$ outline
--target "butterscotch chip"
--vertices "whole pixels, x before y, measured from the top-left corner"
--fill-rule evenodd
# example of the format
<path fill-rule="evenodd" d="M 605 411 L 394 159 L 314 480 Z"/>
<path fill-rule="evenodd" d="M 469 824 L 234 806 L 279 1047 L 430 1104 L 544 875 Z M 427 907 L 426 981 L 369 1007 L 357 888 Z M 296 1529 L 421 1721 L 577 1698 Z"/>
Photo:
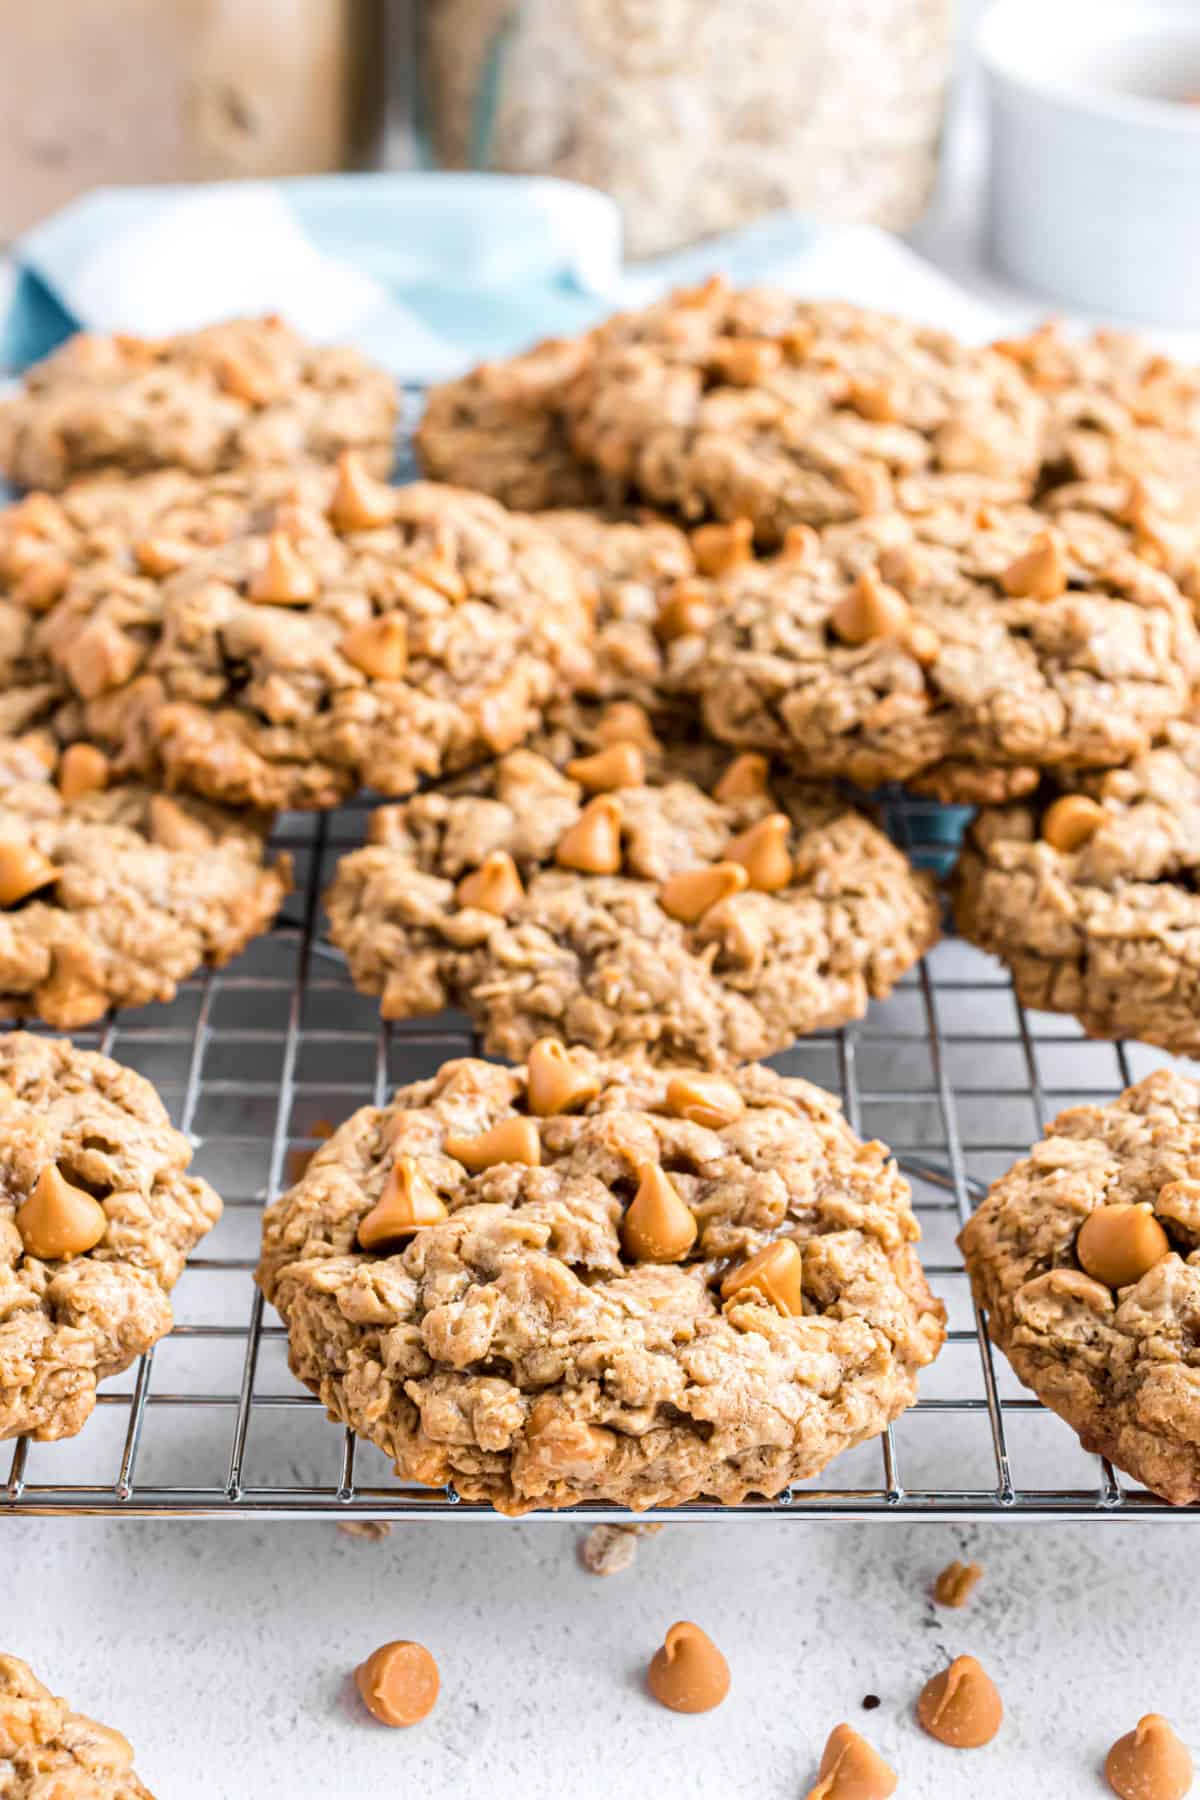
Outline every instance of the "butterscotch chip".
<path fill-rule="evenodd" d="M 134 558 L 140 570 L 150 576 L 159 577 L 170 575 L 186 565 L 196 553 L 197 546 L 182 539 L 156 536 L 140 540 L 133 547 Z"/>
<path fill-rule="evenodd" d="M 578 819 L 560 838 L 555 849 L 555 860 L 561 867 L 589 874 L 614 874 L 621 868 L 621 833 L 622 811 L 620 803 L 612 796 L 602 795 L 590 802 Z"/>
<path fill-rule="evenodd" d="M 109 758 L 95 746 L 77 742 L 64 749 L 57 771 L 57 782 L 64 801 L 70 803 L 91 792 L 103 791 L 108 784 L 110 769 Z"/>
<path fill-rule="evenodd" d="M 41 613 L 47 612 L 65 591 L 71 576 L 71 566 L 65 557 L 53 554 L 47 554 L 27 568 L 12 588 L 12 596 L 16 603 L 32 612 Z"/>
<path fill-rule="evenodd" d="M 504 917 L 523 899 L 524 891 L 519 872 L 508 852 L 498 851 L 488 856 L 480 866 L 458 882 L 455 891 L 459 906 L 474 907 Z"/>
<path fill-rule="evenodd" d="M 357 1236 L 360 1246 L 367 1251 L 381 1250 L 387 1244 L 399 1242 L 420 1228 L 438 1223 L 448 1216 L 447 1209 L 436 1191 L 411 1157 L 399 1157 L 394 1164 L 378 1201 L 359 1223 Z"/>
<path fill-rule="evenodd" d="M 1081 1226 L 1076 1243 L 1076 1256 L 1089 1276 L 1115 1290 L 1138 1282 L 1170 1252 L 1170 1242 L 1149 1201 L 1136 1204 L 1116 1203 L 1096 1206 Z"/>
<path fill-rule="evenodd" d="M 838 637 L 848 644 L 859 645 L 875 639 L 899 636 L 909 624 L 909 607 L 903 595 L 885 585 L 873 570 L 865 570 L 847 594 L 839 601 L 830 614 L 830 622 Z"/>
<path fill-rule="evenodd" d="M 801 1316 L 805 1311 L 802 1287 L 803 1259 L 799 1246 L 791 1238 L 779 1238 L 728 1271 L 722 1282 L 721 1293 L 724 1300 L 746 1300 L 755 1294 L 785 1315 Z"/>
<path fill-rule="evenodd" d="M 920 621 L 914 621 L 909 624 L 904 636 L 905 646 L 916 661 L 923 667 L 930 667 L 936 663 L 941 652 L 942 642 L 936 631 L 931 627 Z"/>
<path fill-rule="evenodd" d="M 350 532 L 381 527 L 391 522 L 396 510 L 395 491 L 371 477 L 358 454 L 346 450 L 338 459 L 337 482 L 330 504 L 330 517 L 338 530 Z"/>
<path fill-rule="evenodd" d="M 780 345 L 769 339 L 749 339 L 732 338 L 717 341 L 712 347 L 710 354 L 710 368 L 723 380 L 736 387 L 755 387 L 779 367 L 783 359 L 783 351 Z"/>
<path fill-rule="evenodd" d="M 0 839 L 0 907 L 11 907 L 58 880 L 62 871 L 31 844 Z"/>
<path fill-rule="evenodd" d="M 667 645 L 690 636 L 700 636 L 707 631 L 716 613 L 708 590 L 690 581 L 680 581 L 664 598 L 658 610 L 655 625 L 657 636 Z"/>
<path fill-rule="evenodd" d="M 695 1242 L 698 1228 L 693 1214 L 681 1199 L 669 1178 L 657 1164 L 645 1163 L 638 1168 L 638 1189 L 622 1221 L 622 1243 L 627 1255 L 635 1262 L 674 1263 L 682 1260 Z"/>
<path fill-rule="evenodd" d="M 511 1118 L 499 1121 L 496 1125 L 474 1137 L 448 1136 L 444 1144 L 445 1153 L 463 1164 L 468 1170 L 475 1172 L 506 1163 L 514 1163 L 536 1168 L 541 1160 L 541 1142 L 539 1130 L 531 1119 Z"/>
<path fill-rule="evenodd" d="M 680 1074 L 672 1077 L 667 1086 L 666 1103 L 668 1110 L 676 1116 L 711 1129 L 719 1129 L 741 1117 L 745 1110 L 745 1103 L 734 1082 L 717 1076 Z"/>
<path fill-rule="evenodd" d="M 870 995 L 887 993 L 938 928 L 932 886 L 841 792 L 779 772 L 766 804 L 786 818 L 794 865 L 789 883 L 770 891 L 752 887 L 746 867 L 729 859 L 729 844 L 759 823 L 766 808 L 760 794 L 716 796 L 726 759 L 709 744 L 668 739 L 645 756 L 646 782 L 589 800 L 562 771 L 595 743 L 587 709 L 576 706 L 537 743 L 398 807 L 376 810 L 371 844 L 342 858 L 327 900 L 334 939 L 347 954 L 356 984 L 381 998 L 387 1017 L 425 1016 L 443 1006 L 463 1006 L 483 1031 L 488 1051 L 517 1060 L 542 1037 L 713 1067 L 785 1049 L 799 1033 L 857 1017 Z M 486 918 L 465 919 L 453 891 L 488 855 L 510 856 L 526 892 L 498 932 Z"/>
<path fill-rule="evenodd" d="M 641 785 L 645 779 L 645 757 L 640 747 L 633 742 L 611 742 L 605 749 L 588 756 L 573 759 L 566 764 L 566 772 L 570 778 L 579 782 L 587 791 L 595 793 L 610 792 L 621 788 Z"/>
<path fill-rule="evenodd" d="M 410 1727 L 426 1717 L 436 1704 L 440 1686 L 438 1666 L 430 1652 L 424 1646 L 411 1641 L 399 1640 L 380 1646 L 355 1672 L 355 1683 L 366 1707 L 380 1723 L 393 1727 Z"/>
<path fill-rule="evenodd" d="M 719 577 L 752 559 L 754 530 L 752 521 L 746 518 L 738 518 L 727 524 L 712 524 L 699 527 L 691 535 L 691 543 L 699 572 L 704 576 Z"/>
<path fill-rule="evenodd" d="M 873 1747 L 847 1724 L 843 1723 L 835 1727 L 826 1742 L 819 1767 L 817 1782 L 807 1795 L 805 1800 L 890 1800 L 897 1787 L 897 1775 Z"/>
<path fill-rule="evenodd" d="M 886 384 L 877 384 L 851 380 L 846 395 L 846 404 L 861 417 L 876 423 L 887 423 L 897 419 L 896 397 L 891 387 Z"/>
<path fill-rule="evenodd" d="M 104 1236 L 107 1228 L 107 1217 L 103 1208 L 93 1196 L 67 1182 L 52 1163 L 43 1169 L 31 1194 L 17 1210 L 14 1220 L 26 1253 L 44 1260 L 65 1260 L 82 1255 L 96 1246 Z"/>
<path fill-rule="evenodd" d="M 0 1360 L 0 1441 L 23 1434 L 48 1442 L 77 1434 L 92 1413 L 99 1383 L 128 1367 L 172 1328 L 169 1293 L 183 1270 L 187 1255 L 221 1215 L 221 1201 L 206 1183 L 185 1173 L 193 1151 L 187 1139 L 172 1128 L 158 1095 L 142 1077 L 105 1056 L 76 1049 L 68 1040 L 10 1032 L 0 1034 L 0 1162 L 6 1173 L 0 1188 L 0 1289 L 21 1297 L 5 1321 L 5 1360 Z M 6 1767 L 0 1740 L 0 1771 Z"/>
<path fill-rule="evenodd" d="M 342 654 L 371 679 L 393 681 L 404 675 L 408 662 L 408 633 L 404 618 L 392 612 L 354 625 L 341 642 Z"/>
<path fill-rule="evenodd" d="M 994 1684 L 976 1659 L 970 1656 L 961 1656 L 927 1682 L 919 1697 L 916 1710 L 918 1721 L 927 1733 L 946 1745 L 956 1748 L 976 1748 L 987 1744 L 997 1735 L 1003 1719 L 1003 1704 Z"/>
<path fill-rule="evenodd" d="M 725 857 L 741 864 L 747 869 L 750 887 L 763 892 L 775 892 L 790 885 L 793 877 L 793 860 L 789 850 L 791 822 L 786 814 L 774 813 L 762 819 L 732 840 L 726 847 Z"/>
<path fill-rule="evenodd" d="M 594 1072 L 585 1066 L 558 1040 L 544 1037 L 533 1044 L 528 1054 L 527 1071 L 527 1100 L 531 1111 L 538 1117 L 558 1116 L 583 1105 L 595 1097 L 599 1087 Z"/>
<path fill-rule="evenodd" d="M 1123 1800 L 1182 1800 L 1192 1789 L 1194 1770 L 1190 1753 L 1164 1717 L 1149 1713 L 1142 1718 L 1134 1729 L 1117 1740 L 1106 1757 L 1105 1775 L 1111 1789 Z"/>
<path fill-rule="evenodd" d="M 1013 596 L 1047 600 L 1055 599 L 1065 592 L 1068 584 L 1068 572 L 1061 542 L 1056 533 L 1048 531 L 1038 534 L 1027 551 L 1013 561 L 1003 573 L 1001 579 L 1005 592 Z"/>
<path fill-rule="evenodd" d="M 647 1673 L 647 1685 L 652 1697 L 665 1707 L 681 1713 L 703 1713 L 720 1705 L 728 1695 L 731 1680 L 727 1661 L 712 1640 L 696 1624 L 680 1621 L 669 1627 L 663 1643 L 652 1658 Z"/>
<path fill-rule="evenodd" d="M 282 605 L 305 605 L 315 597 L 318 591 L 317 580 L 284 531 L 271 532 L 267 542 L 265 559 L 261 567 L 251 576 L 247 590 L 250 598 L 257 601 Z"/>
<path fill-rule="evenodd" d="M 740 862 L 722 861 L 703 868 L 682 871 L 668 879 L 660 889 L 659 898 L 662 908 L 670 917 L 689 924 L 695 924 L 713 907 L 750 886 L 749 873 Z"/>
<path fill-rule="evenodd" d="M 310 460 L 328 463 L 343 447 L 359 448 L 377 474 L 385 474 L 393 459 L 392 434 L 397 411 L 396 387 L 388 375 L 348 348 L 311 346 L 277 319 L 225 322 L 147 345 L 127 337 L 79 334 L 26 373 L 22 388 L 0 407 L 0 467 L 20 487 L 62 489 L 80 477 L 108 470 L 129 476 L 151 469 L 186 470 L 206 477 L 220 471 L 289 467 Z"/>
<path fill-rule="evenodd" d="M 455 1490 L 512 1514 L 606 1500 L 640 1511 L 705 1496 L 730 1504 L 816 1473 L 839 1449 L 874 1435 L 914 1398 L 916 1375 L 939 1345 L 943 1319 L 920 1274 L 907 1186 L 881 1144 L 861 1144 L 824 1091 L 749 1064 L 726 1076 L 743 1103 L 738 1118 L 702 1132 L 673 1113 L 666 1098 L 671 1080 L 699 1072 L 571 1049 L 572 1062 L 594 1091 L 567 1112 L 531 1119 L 531 1069 L 460 1057 L 398 1092 L 385 1108 L 363 1107 L 328 1142 L 297 1185 L 266 1210 L 259 1283 L 288 1328 L 290 1367 L 336 1417 L 382 1449 L 403 1479 Z M 396 1159 L 408 1156 L 433 1173 L 450 1217 L 410 1236 L 399 1251 L 363 1252 L 354 1234 Z M 719 1274 L 785 1235 L 802 1246 L 810 1289 L 803 1317 L 751 1303 L 724 1307 Z M 679 1261 L 644 1260 L 631 1252 L 622 1229 L 648 1166 L 663 1176 L 696 1232 Z M 458 1161 L 460 1144 L 518 1124 L 540 1135 L 539 1160 Z M 656 1175 L 646 1185 L 675 1214 Z"/>
<path fill-rule="evenodd" d="M 957 1609 L 965 1606 L 983 1574 L 982 1566 L 976 1562 L 965 1563 L 955 1560 L 940 1571 L 935 1581 L 933 1592 L 936 1603 L 947 1608 Z"/>
<path fill-rule="evenodd" d="M 1054 801 L 1047 809 L 1042 821 L 1042 836 L 1054 849 L 1070 854 L 1089 841 L 1104 822 L 1106 817 L 1103 807 L 1087 796 L 1078 794 L 1066 794 Z"/>
<path fill-rule="evenodd" d="M 21 1659 L 0 1653 L 0 1772 L 4 1779 L 6 1800 L 135 1800 L 154 1800 L 149 1790 L 133 1770 L 133 1749 L 122 1733 L 71 1709 L 67 1701 L 54 1695 Z"/>
<path fill-rule="evenodd" d="M 596 726 L 596 738 L 603 746 L 631 742 L 644 752 L 652 752 L 662 749 L 651 720 L 644 707 L 631 701 L 616 701 L 605 708 Z"/>
<path fill-rule="evenodd" d="M 731 803 L 739 800 L 769 797 L 768 769 L 769 763 L 767 757 L 754 753 L 744 753 L 736 758 L 725 771 L 713 791 L 713 797 L 723 803 Z"/>

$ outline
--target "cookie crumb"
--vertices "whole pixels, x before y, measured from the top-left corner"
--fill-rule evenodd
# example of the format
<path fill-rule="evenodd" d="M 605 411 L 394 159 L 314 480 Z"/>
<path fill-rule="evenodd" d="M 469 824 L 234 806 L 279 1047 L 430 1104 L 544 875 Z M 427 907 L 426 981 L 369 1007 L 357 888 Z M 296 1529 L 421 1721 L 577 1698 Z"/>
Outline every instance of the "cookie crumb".
<path fill-rule="evenodd" d="M 390 1535 L 393 1528 L 391 1523 L 383 1520 L 363 1519 L 348 1519 L 337 1522 L 338 1531 L 354 1538 L 375 1542 L 382 1541 Z"/>
<path fill-rule="evenodd" d="M 958 1609 L 966 1605 L 983 1574 L 982 1566 L 976 1562 L 965 1563 L 955 1560 L 941 1570 L 934 1583 L 933 1596 L 937 1604 L 949 1608 Z"/>
<path fill-rule="evenodd" d="M 623 1572 L 631 1566 L 636 1558 L 638 1537 L 656 1535 L 663 1528 L 660 1523 L 601 1525 L 594 1527 L 582 1544 L 580 1554 L 584 1566 L 591 1574 L 607 1576 Z"/>

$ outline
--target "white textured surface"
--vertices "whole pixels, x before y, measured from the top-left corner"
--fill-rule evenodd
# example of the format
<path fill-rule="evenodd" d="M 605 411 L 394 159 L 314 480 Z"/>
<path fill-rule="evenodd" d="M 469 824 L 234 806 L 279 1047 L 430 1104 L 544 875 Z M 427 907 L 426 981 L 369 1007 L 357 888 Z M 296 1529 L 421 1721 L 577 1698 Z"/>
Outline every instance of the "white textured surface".
<path fill-rule="evenodd" d="M 417 1794 L 436 1800 L 716 1799 L 802 1800 L 828 1729 L 844 1717 L 868 1734 L 902 1774 L 898 1800 L 1082 1800 L 1108 1792 L 1097 1771 L 1110 1741 L 1147 1710 L 1159 1710 L 1199 1737 L 1194 1672 L 1195 1592 L 1185 1572 L 1195 1559 L 1195 1522 L 1138 1529 L 797 1526 L 774 1522 L 673 1526 L 641 1544 L 633 1570 L 604 1580 L 585 1573 L 576 1557 L 582 1530 L 561 1524 L 407 1527 L 380 1544 L 351 1539 L 332 1527 L 6 1522 L 3 1639 L 73 1697 L 134 1738 L 141 1772 L 161 1800 L 308 1800 Z M 970 1651 L 993 1673 L 1008 1708 L 1001 1734 L 985 1751 L 954 1752 L 932 1743 L 910 1720 L 921 1682 L 949 1655 Z M 645 1662 L 676 1617 L 696 1618 L 725 1650 L 734 1676 L 730 1700 L 707 1717 L 682 1718 L 657 1709 L 640 1687 Z M 437 1710 L 407 1733 L 374 1726 L 348 1689 L 348 1673 L 379 1641 L 416 1637 L 437 1655 L 444 1685 Z M 968 1552 L 985 1563 L 985 1579 L 967 1610 L 935 1609 L 927 1594 L 939 1566 Z M 880 1696 L 879 1710 L 863 1712 L 865 1694 Z"/>

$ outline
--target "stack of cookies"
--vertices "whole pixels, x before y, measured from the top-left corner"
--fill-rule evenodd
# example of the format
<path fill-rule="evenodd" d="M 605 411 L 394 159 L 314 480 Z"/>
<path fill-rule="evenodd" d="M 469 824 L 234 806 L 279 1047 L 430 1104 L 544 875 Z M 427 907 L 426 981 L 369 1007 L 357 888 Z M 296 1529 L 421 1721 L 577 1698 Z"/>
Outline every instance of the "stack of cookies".
<path fill-rule="evenodd" d="M 758 1066 L 802 1035 L 858 1019 L 937 939 L 940 896 L 882 831 L 867 794 L 885 781 L 978 809 L 953 885 L 959 929 L 1009 962 L 1021 998 L 1180 1051 L 1199 1047 L 1200 923 L 1192 873 L 1200 862 L 1199 600 L 1200 378 L 1110 336 L 1075 345 L 1048 331 L 984 350 L 877 314 L 712 282 L 435 390 L 416 438 L 426 481 L 390 487 L 392 385 L 352 351 L 312 349 L 276 320 L 227 324 L 165 342 L 76 338 L 0 407 L 0 466 L 26 493 L 0 517 L 0 1014 L 70 1029 L 156 998 L 268 927 L 289 881 L 264 848 L 275 811 L 334 807 L 362 789 L 383 799 L 326 894 L 329 937 L 387 1020 L 465 1009 L 493 1061 L 452 1062 L 343 1124 L 266 1216 L 260 1282 L 288 1326 L 293 1367 L 332 1412 L 385 1448 L 402 1474 L 514 1512 L 604 1498 L 636 1507 L 775 1494 L 896 1418 L 944 1337 L 944 1314 L 920 1272 L 910 1194 L 885 1146 L 860 1143 L 825 1093 Z M 89 1245 L 53 1255 L 56 1180 L 116 1216 L 68 1154 L 84 1101 L 123 1073 L 44 1068 L 45 1040 L 14 1036 L 0 1111 L 0 1276 L 0 1427 L 53 1437 L 78 1427 L 81 1402 L 57 1404 L 59 1287 L 82 1267 L 143 1266 L 109 1222 Z M 1017 1366 L 1065 1415 L 1166 1493 L 1158 1440 L 1175 1433 L 1199 1453 L 1200 1368 L 1184 1318 L 1200 1314 L 1200 1217 L 1096 1181 L 1074 1208 L 1148 1204 L 1163 1248 L 1139 1281 L 1169 1290 L 1175 1401 L 1167 1406 L 1137 1359 L 1169 1353 L 1122 1325 L 1111 1433 L 1038 1371 L 1077 1356 L 1077 1320 L 1064 1303 L 1035 1309 L 1047 1345 Z M 1089 1268 L 1066 1234 L 1040 1234 L 1039 1183 L 1016 1174 L 1029 1255 L 1013 1261 L 1012 1229 L 967 1232 L 971 1272 L 1002 1343 L 1030 1330 L 1025 1286 Z M 1176 1189 L 1190 1169 L 1185 1082 L 1164 1111 Z M 1083 1138 L 1098 1167 L 1141 1154 L 1106 1116 Z M 25 1092 L 51 1094 L 31 1154 Z M 89 1380 L 117 1366 L 97 1333 Z M 1119 1282 L 1104 1291 L 1117 1316 L 1132 1300 Z"/>

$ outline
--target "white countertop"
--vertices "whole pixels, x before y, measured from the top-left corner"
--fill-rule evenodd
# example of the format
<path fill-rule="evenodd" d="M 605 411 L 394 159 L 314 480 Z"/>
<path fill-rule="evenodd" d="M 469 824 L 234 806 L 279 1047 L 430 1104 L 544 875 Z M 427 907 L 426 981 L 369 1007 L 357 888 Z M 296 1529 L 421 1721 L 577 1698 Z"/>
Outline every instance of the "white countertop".
<path fill-rule="evenodd" d="M 604 1581 L 584 1572 L 576 1555 L 585 1530 L 559 1522 L 408 1525 L 380 1544 L 350 1538 L 330 1526 L 11 1520 L 3 1522 L 0 1646 L 24 1656 L 79 1707 L 125 1730 L 137 1745 L 139 1771 L 160 1800 L 300 1800 L 407 1793 L 484 1800 L 512 1791 L 526 1800 L 646 1800 L 646 1795 L 801 1800 L 831 1725 L 849 1719 L 900 1769 L 902 1800 L 1084 1799 L 1108 1792 L 1099 1772 L 1108 1744 L 1147 1710 L 1161 1711 L 1200 1746 L 1200 1716 L 1191 1657 L 1197 1608 L 1188 1574 L 1197 1546 L 1195 1523 L 953 1528 L 734 1520 L 671 1527 L 641 1543 L 635 1568 Z M 994 1676 L 1008 1709 L 1001 1736 L 983 1752 L 954 1753 L 925 1738 L 910 1718 L 918 1688 L 951 1654 L 975 1653 Z M 430 1647 L 442 1667 L 442 1697 L 432 1717 L 410 1732 L 389 1732 L 368 1720 L 348 1684 L 352 1667 L 382 1640 L 412 1636 Z M 730 1700 L 706 1718 L 681 1718 L 658 1709 L 642 1690 L 643 1668 L 671 1621 L 694 1617 L 724 1649 L 734 1674 Z M 975 247 L 974 133 L 968 130 L 955 178 L 916 242 L 930 256 L 990 300 L 1021 300 L 980 269 Z M 930 1581 L 947 1560 L 970 1556 L 984 1563 L 986 1577 L 967 1610 L 934 1609 Z"/>

